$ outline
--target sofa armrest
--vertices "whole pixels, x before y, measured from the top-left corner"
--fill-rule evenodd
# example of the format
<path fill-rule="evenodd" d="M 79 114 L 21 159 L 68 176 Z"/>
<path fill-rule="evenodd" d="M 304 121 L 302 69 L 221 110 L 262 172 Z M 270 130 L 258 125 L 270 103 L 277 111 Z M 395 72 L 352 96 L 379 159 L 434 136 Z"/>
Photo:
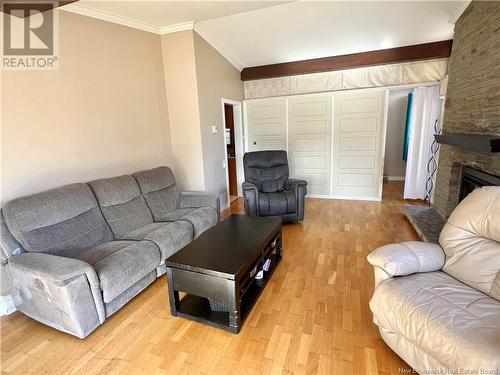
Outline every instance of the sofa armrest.
<path fill-rule="evenodd" d="M 192 191 L 190 192 L 181 192 L 180 199 L 180 207 L 183 208 L 213 207 L 219 215 L 220 209 L 219 197 L 217 193 L 202 192 Z"/>
<path fill-rule="evenodd" d="M 298 179 L 293 179 L 291 178 L 287 180 L 285 186 L 287 190 L 297 192 L 300 186 L 307 186 L 307 181 Z"/>
<path fill-rule="evenodd" d="M 43 253 L 24 253 L 17 256 L 10 257 L 7 266 L 12 278 L 15 295 L 20 303 L 18 309 L 33 318 L 51 326 L 82 338 L 86 336 L 105 320 L 105 311 L 98 277 L 93 267 L 87 263 L 80 260 Z"/>
<path fill-rule="evenodd" d="M 297 206 L 297 220 L 299 221 L 304 219 L 305 207 L 305 196 L 307 193 L 307 183 L 305 180 L 293 179 L 288 179 L 285 186 L 287 190 L 294 192 L 296 198 Z"/>
<path fill-rule="evenodd" d="M 390 277 L 407 275 L 415 273 L 438 271 L 443 267 L 445 260 L 445 256 L 443 251 L 439 245 L 431 243 L 415 241 L 409 241 L 398 244 L 391 244 L 380 247 L 368 255 L 367 259 L 370 264 L 381 269 Z"/>
<path fill-rule="evenodd" d="M 245 210 L 249 216 L 259 216 L 259 211 L 258 198 L 259 192 L 257 186 L 249 182 L 246 181 L 242 183 L 243 194 L 245 201 Z"/>

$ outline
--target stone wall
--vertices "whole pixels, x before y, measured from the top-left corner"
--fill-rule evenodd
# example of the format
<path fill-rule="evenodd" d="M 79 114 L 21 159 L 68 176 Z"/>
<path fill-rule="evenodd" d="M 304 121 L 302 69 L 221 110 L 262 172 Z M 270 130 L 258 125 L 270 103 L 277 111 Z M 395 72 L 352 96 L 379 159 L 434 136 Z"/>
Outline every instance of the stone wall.
<path fill-rule="evenodd" d="M 449 82 L 445 108 L 443 130 L 443 134 L 458 133 L 489 134 L 500 135 L 500 2 L 473 1 L 456 23 L 452 53 L 450 57 L 448 70 Z M 451 146 L 443 145 L 440 152 L 434 199 L 434 206 L 442 216 L 447 217 L 457 205 L 462 165 L 467 165 L 491 174 L 500 175 L 500 155 L 471 152 Z"/>

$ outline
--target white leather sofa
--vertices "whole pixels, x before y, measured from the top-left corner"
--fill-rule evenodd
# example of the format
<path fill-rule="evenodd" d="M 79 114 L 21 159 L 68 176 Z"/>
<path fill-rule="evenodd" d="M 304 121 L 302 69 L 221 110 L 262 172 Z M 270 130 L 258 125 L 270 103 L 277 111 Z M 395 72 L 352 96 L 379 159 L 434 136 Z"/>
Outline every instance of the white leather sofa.
<path fill-rule="evenodd" d="M 371 253 L 368 258 L 375 271 L 375 289 L 370 305 L 374 321 L 387 345 L 420 374 L 444 374 L 448 373 L 467 374 L 500 374 L 500 187 L 483 187 L 474 191 L 462 201 L 449 218 L 440 235 L 440 245 L 414 241 L 382 246 Z"/>

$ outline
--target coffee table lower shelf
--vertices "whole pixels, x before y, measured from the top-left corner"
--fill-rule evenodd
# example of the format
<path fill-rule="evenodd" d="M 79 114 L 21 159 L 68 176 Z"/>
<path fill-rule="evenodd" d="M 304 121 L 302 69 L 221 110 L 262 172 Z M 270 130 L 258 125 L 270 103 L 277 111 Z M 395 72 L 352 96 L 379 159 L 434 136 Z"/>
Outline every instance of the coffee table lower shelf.
<path fill-rule="evenodd" d="M 240 301 L 240 308 L 239 324 L 235 326 L 230 325 L 230 316 L 229 312 L 219 311 L 212 311 L 210 305 L 208 298 L 203 297 L 191 294 L 187 294 L 178 302 L 175 315 L 203 323 L 235 333 L 239 332 L 243 323 L 268 282 L 277 266 L 281 262 L 281 257 L 274 254 L 270 257 L 273 265 L 261 280 L 254 280 L 245 292 Z"/>
<path fill-rule="evenodd" d="M 212 311 L 209 302 L 207 298 L 196 296 L 188 293 L 180 302 L 179 307 L 177 310 L 176 315 L 182 317 L 208 324 L 223 329 L 229 330 L 229 312 Z"/>

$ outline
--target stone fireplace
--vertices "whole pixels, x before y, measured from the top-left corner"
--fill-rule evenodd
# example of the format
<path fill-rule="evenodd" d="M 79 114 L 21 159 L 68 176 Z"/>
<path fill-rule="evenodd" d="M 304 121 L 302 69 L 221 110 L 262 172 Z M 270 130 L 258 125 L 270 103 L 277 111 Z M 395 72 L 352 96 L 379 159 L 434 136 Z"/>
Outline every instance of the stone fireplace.
<path fill-rule="evenodd" d="M 477 188 L 484 186 L 500 186 L 500 177 L 489 174 L 473 168 L 467 167 L 462 167 L 462 172 L 461 185 L 459 193 L 459 201 L 463 200 L 465 197 Z"/>
<path fill-rule="evenodd" d="M 500 136 L 500 76 L 498 68 L 500 64 L 500 40 L 495 26 L 500 15 L 500 8 L 496 2 L 477 2 L 473 1 L 456 23 L 452 53 L 449 60 L 449 82 L 444 115 L 443 134 L 486 134 Z M 500 153 L 470 151 L 465 148 L 443 144 L 440 151 L 433 206 L 443 218 L 448 217 L 459 202 L 463 166 L 469 167 L 496 176 L 500 176 Z"/>
<path fill-rule="evenodd" d="M 460 201 L 460 191 L 462 184 L 463 171 L 466 167 L 487 173 L 489 175 L 500 176 L 500 156 L 493 156 L 493 154 L 485 154 L 468 151 L 457 147 L 442 144 L 440 152 L 438 171 L 436 182 L 436 187 L 433 206 L 443 217 L 448 217 Z"/>

